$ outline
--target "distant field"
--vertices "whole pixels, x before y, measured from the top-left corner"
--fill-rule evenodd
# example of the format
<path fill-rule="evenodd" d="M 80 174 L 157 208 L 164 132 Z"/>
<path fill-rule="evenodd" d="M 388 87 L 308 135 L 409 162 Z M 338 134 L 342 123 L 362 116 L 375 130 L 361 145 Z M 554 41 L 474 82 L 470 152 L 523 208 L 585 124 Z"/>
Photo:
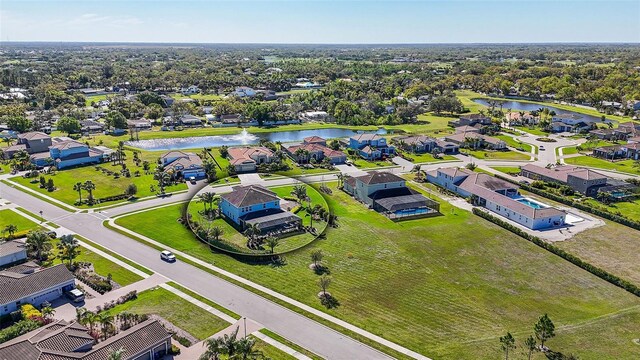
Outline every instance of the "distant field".
<path fill-rule="evenodd" d="M 632 341 L 640 330 L 640 300 L 526 241 L 465 211 L 451 207 L 447 202 L 441 201 L 442 216 L 396 223 L 365 207 L 331 185 L 334 191 L 327 201 L 338 217 L 339 228 L 329 230 L 326 238 L 287 256 L 285 266 L 244 264 L 226 256 L 212 252 L 192 236 L 188 230 L 174 220 L 179 216 L 179 206 L 172 206 L 144 213 L 143 218 L 167 219 L 161 230 L 150 226 L 138 227 L 142 214 L 126 216 L 115 221 L 160 242 L 245 277 L 407 347 L 434 358 L 491 359 L 501 357 L 498 338 L 509 330 L 521 341 L 532 332 L 532 325 L 540 314 L 548 313 L 557 325 L 557 337 L 547 343 L 553 349 L 578 354 L 581 359 L 607 359 L 634 358 L 639 350 Z M 330 291 L 341 304 L 337 309 L 325 310 L 317 300 L 317 276 L 308 269 L 312 249 L 322 249 L 333 280 Z M 537 360 L 545 358 L 538 353 L 533 357 Z M 603 336 L 592 336 L 601 330 Z"/>
<path fill-rule="evenodd" d="M 529 155 L 514 151 L 494 151 L 478 150 L 474 150 L 464 149 L 462 152 L 469 154 L 478 159 L 485 159 L 489 160 L 493 159 L 500 160 L 530 160 L 530 155 Z"/>
<path fill-rule="evenodd" d="M 608 170 L 613 170 L 632 174 L 636 175 L 640 174 L 640 168 L 634 166 L 634 160 L 625 160 L 613 162 L 589 156 L 580 156 L 563 159 L 568 164 L 597 168 Z"/>

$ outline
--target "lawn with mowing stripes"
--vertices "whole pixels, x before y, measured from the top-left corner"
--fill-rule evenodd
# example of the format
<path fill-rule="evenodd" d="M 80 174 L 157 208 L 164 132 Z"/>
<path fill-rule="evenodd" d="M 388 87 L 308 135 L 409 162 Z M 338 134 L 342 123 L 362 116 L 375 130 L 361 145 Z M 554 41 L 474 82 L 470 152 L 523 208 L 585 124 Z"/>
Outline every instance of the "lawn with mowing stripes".
<path fill-rule="evenodd" d="M 197 306 L 161 287 L 156 287 L 139 293 L 136 299 L 117 306 L 107 311 L 108 314 L 115 315 L 125 311 L 138 314 L 156 314 L 162 317 L 181 329 L 186 331 L 199 340 L 205 339 L 230 325 L 226 322 L 207 311 Z"/>
<path fill-rule="evenodd" d="M 524 240 L 466 211 L 454 209 L 446 202 L 440 203 L 443 216 L 395 223 L 358 203 L 332 185 L 334 191 L 327 201 L 339 218 L 339 227 L 328 231 L 327 238 L 286 256 L 286 266 L 254 265 L 244 264 L 224 255 L 214 253 L 194 239 L 190 232 L 174 220 L 179 217 L 179 206 L 168 207 L 117 219 L 117 223 L 179 250 L 212 263 L 317 308 L 430 357 L 463 359 L 494 358 L 500 356 L 498 337 L 509 331 L 519 334 L 529 334 L 537 317 L 547 312 L 559 328 L 557 336 L 547 344 L 558 351 L 578 353 L 582 359 L 629 358 L 640 349 L 632 343 L 631 333 L 640 331 L 640 325 L 635 322 L 637 309 L 625 310 L 640 305 L 638 298 L 586 272 Z M 328 311 L 317 300 L 317 275 L 308 269 L 311 250 L 322 249 L 333 280 L 330 290 L 341 305 Z M 626 340 L 611 347 L 607 341 L 614 335 L 601 338 L 582 335 L 579 325 L 590 322 L 590 331 L 596 331 L 600 323 L 594 320 L 623 310 L 629 314 L 620 324 L 599 328 Z M 150 219 L 168 219 L 162 230 L 146 225 Z M 571 325 L 572 333 L 560 330 Z"/>
<path fill-rule="evenodd" d="M 580 156 L 576 157 L 564 158 L 565 163 L 573 165 L 583 166 L 597 169 L 597 168 L 601 169 L 618 171 L 632 174 L 636 175 L 640 174 L 640 168 L 635 166 L 634 160 L 624 160 L 613 162 L 606 160 L 589 156 Z"/>
<path fill-rule="evenodd" d="M 2 235 L 5 236 L 9 234 L 3 231 L 8 225 L 15 225 L 17 228 L 16 234 L 25 234 L 30 230 L 39 228 L 39 225 L 26 218 L 15 212 L 9 209 L 0 210 L 0 231 L 2 231 Z"/>

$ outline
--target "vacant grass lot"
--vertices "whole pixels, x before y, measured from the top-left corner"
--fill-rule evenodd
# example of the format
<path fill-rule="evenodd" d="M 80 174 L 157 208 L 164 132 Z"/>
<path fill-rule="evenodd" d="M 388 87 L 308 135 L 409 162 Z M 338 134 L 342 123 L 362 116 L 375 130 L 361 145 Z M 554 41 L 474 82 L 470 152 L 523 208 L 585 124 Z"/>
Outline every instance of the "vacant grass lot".
<path fill-rule="evenodd" d="M 151 168 L 150 174 L 146 174 L 141 166 L 136 166 L 133 161 L 133 152 L 126 150 L 126 159 L 125 164 L 132 174 L 129 178 L 121 176 L 117 179 L 95 169 L 93 165 L 56 171 L 53 175 L 44 175 L 46 179 L 53 179 L 56 189 L 53 193 L 39 187 L 39 183 L 32 184 L 31 181 L 38 178 L 33 179 L 18 177 L 11 179 L 14 181 L 37 191 L 45 195 L 50 196 L 70 205 L 74 205 L 78 198 L 78 192 L 72 189 L 75 183 L 90 180 L 94 183 L 96 188 L 92 193 L 96 199 L 108 196 L 122 194 L 130 184 L 135 184 L 138 190 L 137 197 L 139 198 L 154 195 L 150 190 L 150 186 L 154 185 L 157 190 L 157 181 L 153 179 L 153 172 L 156 166 L 156 160 L 164 152 L 140 152 L 140 159 L 149 161 Z M 117 173 L 122 169 L 120 165 L 114 165 L 110 162 L 98 165 L 99 167 L 106 168 Z M 166 188 L 167 192 L 186 190 L 187 186 L 183 182 Z M 82 191 L 83 200 L 87 198 L 87 191 Z M 136 171 L 141 172 L 139 177 L 133 176 Z M 110 204 L 102 202 L 102 206 Z M 87 204 L 80 207 L 89 207 Z"/>
<path fill-rule="evenodd" d="M 593 264 L 634 283 L 640 287 L 640 252 L 637 251 L 640 240 L 640 231 L 634 230 L 628 227 L 606 220 L 606 225 L 598 228 L 588 230 L 580 233 L 568 240 L 556 243 L 556 245 L 579 256 Z"/>
<path fill-rule="evenodd" d="M 193 238 L 189 231 L 172 220 L 180 216 L 177 206 L 152 211 L 156 219 L 167 218 L 166 224 L 161 230 L 144 224 L 149 215 L 132 215 L 115 221 L 151 238 L 269 287 L 295 299 L 328 312 L 372 332 L 434 358 L 478 359 L 500 357 L 498 337 L 511 330 L 521 340 L 531 332 L 532 325 L 541 314 L 548 313 L 559 328 L 557 337 L 547 343 L 556 350 L 578 353 L 582 359 L 633 358 L 640 350 L 632 341 L 640 330 L 638 308 L 640 300 L 526 241 L 463 210 L 453 208 L 446 202 L 440 202 L 443 216 L 395 223 L 361 205 L 335 188 L 328 202 L 339 218 L 340 228 L 330 229 L 326 238 L 287 256 L 286 266 L 248 265 L 211 251 Z M 317 275 L 308 269 L 310 253 L 315 248 L 322 249 L 333 280 L 330 290 L 341 304 L 333 310 L 324 309 L 317 299 Z M 628 316 L 607 322 L 615 313 L 633 307 Z M 606 332 L 607 336 L 592 336 L 599 331 Z M 174 215 L 163 214 L 173 208 Z M 572 331 L 561 329 L 570 326 Z"/>
<path fill-rule="evenodd" d="M 491 159 L 502 160 L 530 160 L 530 155 L 514 151 L 494 151 L 478 150 L 474 150 L 464 149 L 462 152 L 466 153 L 478 159 L 493 160 Z"/>
<path fill-rule="evenodd" d="M 88 262 L 92 263 L 96 273 L 102 276 L 107 277 L 110 273 L 113 280 L 123 287 L 143 279 L 142 277 L 111 261 L 84 247 L 80 247 L 80 255 L 74 260 L 80 262 Z M 58 242 L 57 240 L 53 242 L 53 257 L 52 266 L 63 262 L 57 257 L 59 252 L 56 247 Z"/>
<path fill-rule="evenodd" d="M 625 160 L 613 162 L 589 156 L 579 156 L 564 159 L 565 163 L 575 165 L 583 166 L 593 168 L 598 168 L 608 170 L 613 170 L 632 174 L 636 175 L 640 174 L 640 168 L 634 166 L 634 160 Z"/>
<path fill-rule="evenodd" d="M 4 232 L 4 230 L 8 225 L 16 225 L 17 229 L 16 233 L 21 233 L 26 232 L 33 229 L 39 228 L 39 225 L 9 209 L 0 210 L 0 229 L 1 235 L 5 236 L 9 234 Z"/>
<path fill-rule="evenodd" d="M 158 287 L 138 293 L 137 299 L 125 303 L 117 306 L 107 311 L 108 314 L 115 315 L 125 311 L 138 314 L 155 314 L 160 316 L 167 320 L 176 326 L 186 331 L 198 339 L 203 340 L 223 329 L 227 327 L 228 323 L 205 310 L 185 300 L 165 289 Z"/>
<path fill-rule="evenodd" d="M 430 163 L 442 161 L 447 161 L 456 160 L 458 159 L 453 156 L 449 155 L 442 155 L 442 157 L 437 159 L 433 157 L 433 155 L 429 153 L 425 153 L 417 154 L 407 152 L 406 155 L 412 159 L 411 161 L 416 164 L 425 163 Z"/>
<path fill-rule="evenodd" d="M 496 166 L 494 167 L 490 167 L 492 168 L 499 171 L 509 174 L 519 174 L 521 169 L 520 168 L 519 166 L 507 167 L 502 167 Z"/>
<path fill-rule="evenodd" d="M 532 153 L 531 152 L 533 146 L 532 145 L 521 142 L 508 135 L 497 135 L 499 136 L 494 136 L 504 141 L 505 141 L 506 145 L 511 147 L 528 153 Z"/>

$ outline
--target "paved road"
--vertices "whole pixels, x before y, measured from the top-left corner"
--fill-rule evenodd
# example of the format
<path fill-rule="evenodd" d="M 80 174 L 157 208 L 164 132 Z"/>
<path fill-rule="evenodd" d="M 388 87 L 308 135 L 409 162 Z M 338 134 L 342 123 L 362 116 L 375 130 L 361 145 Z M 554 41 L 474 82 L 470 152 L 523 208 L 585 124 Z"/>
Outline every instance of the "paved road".
<path fill-rule="evenodd" d="M 329 328 L 222 279 L 188 264 L 179 261 L 170 265 L 160 260 L 157 250 L 108 229 L 102 226 L 103 217 L 98 214 L 77 213 L 73 214 L 0 183 L 0 196 L 36 214 L 41 209 L 46 220 L 55 220 L 58 224 L 71 230 L 82 236 L 130 259 L 178 283 L 198 291 L 203 296 L 243 316 L 253 319 L 297 344 L 324 357 L 332 359 L 386 359 L 390 357 Z"/>

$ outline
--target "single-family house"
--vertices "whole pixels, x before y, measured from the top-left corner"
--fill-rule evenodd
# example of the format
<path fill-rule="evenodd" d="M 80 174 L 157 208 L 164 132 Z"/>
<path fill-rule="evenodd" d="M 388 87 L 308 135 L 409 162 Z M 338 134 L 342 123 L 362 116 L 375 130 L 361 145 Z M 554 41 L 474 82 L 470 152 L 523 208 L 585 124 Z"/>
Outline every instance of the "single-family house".
<path fill-rule="evenodd" d="M 489 136 L 483 135 L 476 131 L 469 132 L 458 132 L 454 134 L 445 136 L 444 139 L 449 142 L 459 145 L 461 147 L 467 147 L 473 149 L 483 148 L 487 148 L 493 150 L 506 150 L 507 148 L 506 144 L 503 140 Z"/>
<path fill-rule="evenodd" d="M 166 153 L 161 156 L 161 160 L 164 172 L 169 174 L 176 178 L 191 179 L 191 178 L 200 179 L 206 177 L 202 159 L 197 154 L 175 150 Z"/>
<path fill-rule="evenodd" d="M 472 126 L 477 124 L 484 125 L 489 125 L 493 122 L 490 117 L 480 114 L 470 114 L 468 115 L 463 115 L 458 118 L 460 119 L 449 121 L 449 126 L 456 127 L 468 125 Z"/>
<path fill-rule="evenodd" d="M 0 310 L 0 316 L 6 315 L 14 311 L 18 310 L 20 306 L 27 303 L 39 307 L 45 302 L 50 302 L 60 297 L 66 292 L 75 288 L 75 279 L 73 274 L 67 269 L 66 265 L 60 264 L 51 267 L 42 269 L 28 274 L 14 272 L 9 269 L 0 272 Z"/>
<path fill-rule="evenodd" d="M 325 111 L 306 111 L 299 114 L 299 118 L 304 122 L 316 121 L 323 122 L 333 122 L 336 120 Z"/>
<path fill-rule="evenodd" d="M 469 170 L 451 167 L 442 168 L 427 172 L 427 181 L 453 192 L 465 198 L 471 198 L 473 204 L 487 209 L 507 219 L 533 230 L 539 230 L 564 225 L 566 213 L 555 208 L 524 198 L 519 194 L 518 186 L 487 174 L 474 172 Z"/>
<path fill-rule="evenodd" d="M 219 207 L 222 215 L 236 227 L 243 230 L 249 226 L 256 225 L 260 230 L 261 235 L 282 231 L 297 230 L 300 228 L 302 222 L 300 217 L 288 211 L 281 209 L 280 202 L 281 199 L 272 191 L 260 185 L 250 185 L 248 186 L 234 186 L 231 192 L 222 194 Z"/>
<path fill-rule="evenodd" d="M 27 257 L 27 253 L 25 244 L 24 240 L 12 240 L 0 243 L 0 267 L 4 267 L 21 262 L 26 261 Z"/>
<path fill-rule="evenodd" d="M 152 128 L 152 121 L 148 119 L 144 118 L 140 118 L 140 119 L 127 120 L 127 125 L 129 129 L 134 129 L 139 131 L 142 130 L 151 130 Z"/>
<path fill-rule="evenodd" d="M 149 319 L 122 331 L 117 334 L 99 342 L 93 337 L 88 328 L 77 322 L 68 322 L 61 320 L 49 324 L 8 341 L 0 345 L 0 359 L 9 360 L 46 359 L 65 360 L 100 360 L 110 358 L 115 350 L 122 349 L 121 360 L 157 360 L 164 359 L 171 349 L 171 335 L 158 320 Z"/>
<path fill-rule="evenodd" d="M 602 140 L 621 140 L 626 139 L 628 135 L 626 129 L 610 128 L 599 128 L 601 129 L 590 130 L 589 135 Z"/>
<path fill-rule="evenodd" d="M 264 101 L 268 101 L 277 100 L 278 96 L 274 90 L 256 90 L 255 92 L 257 96 L 260 96 Z"/>
<path fill-rule="evenodd" d="M 196 94 L 200 92 L 200 90 L 197 86 L 193 85 L 190 86 L 186 88 L 182 88 L 180 92 L 184 95 L 191 95 Z"/>
<path fill-rule="evenodd" d="M 91 148 L 86 144 L 73 140 L 63 140 L 61 141 L 56 141 L 53 145 L 49 147 L 49 153 L 48 158 L 52 159 L 58 169 L 62 169 L 74 166 L 101 163 L 104 159 L 104 154 L 99 149 Z M 38 157 L 34 157 L 32 154 L 32 161 L 38 166 L 46 166 L 46 158 Z"/>
<path fill-rule="evenodd" d="M 593 150 L 592 154 L 593 156 L 610 160 L 621 159 L 631 159 L 636 160 L 640 159 L 640 143 L 631 141 L 626 144 L 622 144 L 607 146 L 598 147 Z"/>
<path fill-rule="evenodd" d="M 395 144 L 399 147 L 405 148 L 414 153 L 430 153 L 436 148 L 436 144 L 437 140 L 431 137 L 423 135 L 416 135 L 412 136 L 400 136 L 392 138 L 391 142 Z"/>
<path fill-rule="evenodd" d="M 97 121 L 90 119 L 85 119 L 87 120 L 82 120 L 80 121 L 81 127 L 81 132 L 84 134 L 94 134 L 103 132 L 105 127 L 104 124 L 101 123 Z"/>
<path fill-rule="evenodd" d="M 271 163 L 275 158 L 274 152 L 265 147 L 259 146 L 255 146 L 251 147 L 247 146 L 245 147 L 237 147 L 229 148 L 228 151 L 230 163 L 235 168 L 236 172 L 248 172 L 255 171 L 258 165 Z"/>
<path fill-rule="evenodd" d="M 628 137 L 631 137 L 640 136 L 640 124 L 638 123 L 633 122 L 629 121 L 630 122 L 619 123 L 617 130 L 624 132 Z"/>
<path fill-rule="evenodd" d="M 202 120 L 196 116 L 187 114 L 188 115 L 183 115 L 179 117 L 178 121 L 181 126 L 188 127 L 198 127 L 202 126 Z"/>
<path fill-rule="evenodd" d="M 590 196 L 594 196 L 598 193 L 598 188 L 604 186 L 607 182 L 608 177 L 602 174 L 587 168 L 564 165 L 547 168 L 532 164 L 527 164 L 521 167 L 521 175 L 530 179 L 567 185 L 577 192 Z"/>
<path fill-rule="evenodd" d="M 583 116 L 573 113 L 560 113 L 562 114 L 557 114 L 552 116 L 551 122 L 560 122 L 569 125 L 575 125 L 581 122 L 585 121 L 583 117 Z"/>
<path fill-rule="evenodd" d="M 506 122 L 510 126 L 517 126 L 527 124 L 533 124 L 536 122 L 536 118 L 528 112 L 510 112 L 505 115 Z"/>
<path fill-rule="evenodd" d="M 340 164 L 345 162 L 347 157 L 346 154 L 341 151 L 332 149 L 326 146 L 326 139 L 316 136 L 315 136 L 305 138 L 301 144 L 298 144 L 283 146 L 283 150 L 295 161 L 299 163 L 304 163 L 312 161 L 320 162 L 327 158 L 328 158 L 331 164 Z"/>
<path fill-rule="evenodd" d="M 455 154 L 459 152 L 459 145 L 442 139 L 436 139 L 435 149 L 436 149 L 442 154 Z"/>
<path fill-rule="evenodd" d="M 236 88 L 234 92 L 231 93 L 232 96 L 241 97 L 239 98 L 249 97 L 253 97 L 256 95 L 256 91 L 253 89 L 249 87 L 243 86 L 241 86 Z"/>
<path fill-rule="evenodd" d="M 52 144 L 52 137 L 42 132 L 28 132 L 17 135 L 17 143 L 4 149 L 4 155 L 10 158 L 17 152 L 23 150 L 30 154 L 48 152 L 49 148 Z"/>
<path fill-rule="evenodd" d="M 350 137 L 349 142 L 349 148 L 358 151 L 360 156 L 368 160 L 376 160 L 386 156 L 395 155 L 395 146 L 389 146 L 385 138 L 377 134 L 369 133 L 363 133 Z"/>
<path fill-rule="evenodd" d="M 428 199 L 421 194 L 406 186 L 406 180 L 394 174 L 384 171 L 377 172 L 372 170 L 365 175 L 354 177 L 347 177 L 344 181 L 343 190 L 360 202 L 394 220 L 415 218 L 439 212 L 439 204 L 432 200 Z"/>

